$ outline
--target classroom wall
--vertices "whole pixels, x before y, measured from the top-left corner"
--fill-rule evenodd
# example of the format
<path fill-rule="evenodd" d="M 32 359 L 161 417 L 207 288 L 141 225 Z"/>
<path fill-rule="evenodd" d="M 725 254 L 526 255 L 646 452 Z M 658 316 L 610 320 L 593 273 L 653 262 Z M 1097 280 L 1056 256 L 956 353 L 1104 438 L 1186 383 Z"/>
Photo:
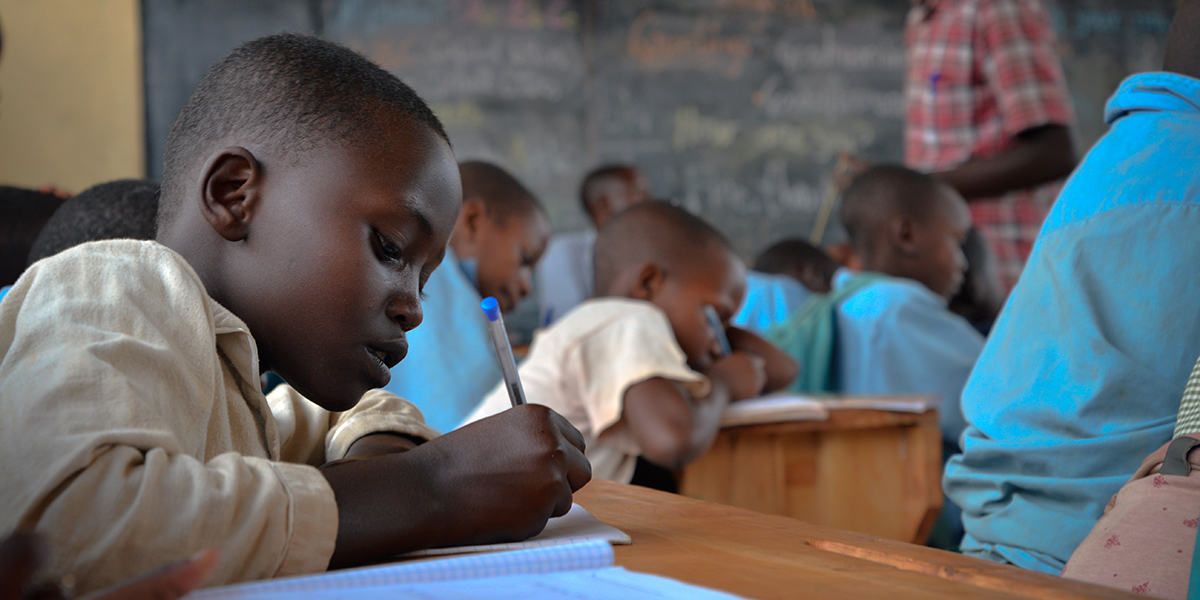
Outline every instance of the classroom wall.
<path fill-rule="evenodd" d="M 0 0 L 0 26 L 3 30 L 3 49 L 0 55 L 0 184 L 31 187 L 48 183 L 76 192 L 97 183 L 123 177 L 143 177 L 145 172 L 145 141 L 140 6 L 138 0 Z"/>

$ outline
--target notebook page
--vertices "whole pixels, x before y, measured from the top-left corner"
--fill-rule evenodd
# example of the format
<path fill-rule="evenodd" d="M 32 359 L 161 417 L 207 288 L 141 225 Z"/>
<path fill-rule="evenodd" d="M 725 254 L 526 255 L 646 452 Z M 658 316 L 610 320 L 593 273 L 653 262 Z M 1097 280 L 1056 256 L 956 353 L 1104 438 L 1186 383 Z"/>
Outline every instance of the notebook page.
<path fill-rule="evenodd" d="M 573 600 L 658 600 L 686 598 L 690 600 L 737 600 L 736 596 L 684 583 L 668 578 L 627 571 L 619 566 L 600 569 L 568 571 L 535 575 L 517 575 L 478 579 L 324 591 L 304 593 L 284 593 L 256 596 L 256 600 L 298 600 L 302 598 L 316 600 L 458 600 L 464 598 L 485 598 L 489 600 L 532 600 L 569 598 Z"/>
<path fill-rule="evenodd" d="M 507 552 L 481 554 L 437 560 L 345 570 L 308 576 L 272 580 L 200 590 L 185 597 L 189 600 L 237 600 L 261 597 L 268 594 L 288 594 L 298 597 L 324 590 L 346 590 L 362 588 L 512 575 L 526 575 L 585 569 L 594 569 L 613 566 L 613 555 L 611 545 L 603 540 L 552 546 Z"/>
<path fill-rule="evenodd" d="M 561 517 L 550 519 L 541 534 L 521 542 L 428 549 L 401 555 L 402 558 L 524 549 L 574 543 L 586 541 L 604 541 L 616 545 L 626 545 L 632 542 L 631 537 L 618 529 L 601 522 L 577 504 L 573 504 L 569 512 Z"/>

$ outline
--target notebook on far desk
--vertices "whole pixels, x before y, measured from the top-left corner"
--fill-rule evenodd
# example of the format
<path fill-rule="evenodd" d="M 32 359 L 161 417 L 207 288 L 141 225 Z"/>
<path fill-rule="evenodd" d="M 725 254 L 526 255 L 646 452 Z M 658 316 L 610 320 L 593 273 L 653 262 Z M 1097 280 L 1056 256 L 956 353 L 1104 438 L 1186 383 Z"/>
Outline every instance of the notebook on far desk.
<path fill-rule="evenodd" d="M 938 407 L 938 397 L 933 395 L 885 395 L 863 396 L 823 395 L 809 395 L 781 392 L 758 398 L 731 403 L 723 416 L 721 425 L 725 427 L 797 421 L 827 421 L 831 410 L 874 410 L 913 413 L 922 413 Z"/>

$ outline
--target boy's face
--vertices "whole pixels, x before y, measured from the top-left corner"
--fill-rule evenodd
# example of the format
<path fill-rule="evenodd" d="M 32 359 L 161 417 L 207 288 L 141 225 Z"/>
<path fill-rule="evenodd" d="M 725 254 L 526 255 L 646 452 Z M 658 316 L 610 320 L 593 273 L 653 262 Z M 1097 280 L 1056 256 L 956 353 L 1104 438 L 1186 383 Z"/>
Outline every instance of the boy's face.
<path fill-rule="evenodd" d="M 461 204 L 461 187 L 457 164 L 447 143 L 420 125 L 385 122 L 385 139 L 397 141 L 383 147 L 357 148 L 332 141 L 291 160 L 264 160 L 258 205 L 249 221 L 246 239 L 233 243 L 223 264 L 224 290 L 221 296 L 233 312 L 246 321 L 257 341 L 263 368 L 273 370 L 304 395 L 329 410 L 342 411 L 354 406 L 366 391 L 388 384 L 391 369 L 407 352 L 406 333 L 422 320 L 419 290 L 442 259 Z"/>
<path fill-rule="evenodd" d="M 695 267 L 687 273 L 666 272 L 661 289 L 649 300 L 665 312 L 680 346 L 686 355 L 690 368 L 703 372 L 720 356 L 721 348 L 704 312 L 704 307 L 709 304 L 714 307 L 723 324 L 727 325 L 742 303 L 746 292 L 746 271 L 740 260 L 729 251 L 714 244 L 704 251 L 704 265 Z"/>
<path fill-rule="evenodd" d="M 486 215 L 482 218 L 474 240 L 475 256 L 478 262 L 477 281 L 480 294 L 484 297 L 492 296 L 496 298 L 502 311 L 510 311 L 531 292 L 534 267 L 546 248 L 550 232 L 550 226 L 546 217 L 537 209 L 525 215 L 512 215 L 498 223 Z"/>
<path fill-rule="evenodd" d="M 940 196 L 937 200 L 937 208 L 925 222 L 916 225 L 916 263 L 914 277 L 933 291 L 947 299 L 955 295 L 962 283 L 967 263 L 962 247 L 971 226 L 969 209 L 960 194 L 948 186 L 939 185 Z"/>

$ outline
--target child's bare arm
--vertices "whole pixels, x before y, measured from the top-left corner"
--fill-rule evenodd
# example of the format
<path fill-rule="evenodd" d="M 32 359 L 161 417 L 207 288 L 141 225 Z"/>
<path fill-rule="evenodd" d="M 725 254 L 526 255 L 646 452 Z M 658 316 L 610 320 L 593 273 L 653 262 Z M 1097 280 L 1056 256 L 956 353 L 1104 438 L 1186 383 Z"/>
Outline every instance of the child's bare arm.
<path fill-rule="evenodd" d="M 338 504 L 339 526 L 331 567 L 351 565 L 423 548 L 522 540 L 541 531 L 549 517 L 563 515 L 570 509 L 572 494 L 590 480 L 590 465 L 584 456 L 582 435 L 558 414 L 540 405 L 526 405 L 500 413 L 419 445 L 409 451 L 330 463 L 321 469 L 333 489 Z"/>
<path fill-rule="evenodd" d="M 708 450 L 719 431 L 722 414 L 730 401 L 758 395 L 761 391 L 763 379 L 761 358 L 744 353 L 735 353 L 714 363 L 707 372 L 712 382 L 712 390 L 706 398 L 694 399 L 679 382 L 663 378 L 651 378 L 629 387 L 625 393 L 621 418 L 641 449 L 643 458 L 666 469 L 678 471 Z"/>
<path fill-rule="evenodd" d="M 769 393 L 783 388 L 792 383 L 799 373 L 801 366 L 793 359 L 774 345 L 752 332 L 737 327 L 728 327 L 727 335 L 734 352 L 746 352 L 761 357 L 764 361 L 764 368 L 766 376 L 766 383 L 762 391 Z"/>

